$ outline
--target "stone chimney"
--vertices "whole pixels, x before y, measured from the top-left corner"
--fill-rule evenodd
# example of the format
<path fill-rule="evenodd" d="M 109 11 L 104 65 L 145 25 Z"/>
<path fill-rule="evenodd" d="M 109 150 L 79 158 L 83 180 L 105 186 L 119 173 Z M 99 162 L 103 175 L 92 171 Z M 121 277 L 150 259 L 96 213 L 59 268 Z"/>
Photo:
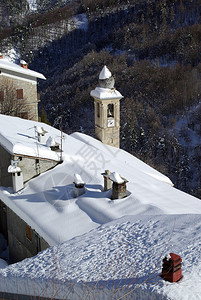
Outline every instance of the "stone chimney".
<path fill-rule="evenodd" d="M 112 187 L 112 181 L 110 180 L 110 176 L 111 172 L 109 170 L 105 170 L 105 173 L 101 173 L 102 176 L 103 174 L 104 180 L 104 191 L 107 191 L 111 189 Z"/>
<path fill-rule="evenodd" d="M 74 182 L 73 182 L 75 185 L 75 189 L 74 194 L 75 192 L 75 197 L 78 197 L 84 194 L 85 192 L 85 182 L 84 182 L 79 174 L 74 174 Z"/>
<path fill-rule="evenodd" d="M 121 199 L 127 196 L 126 185 L 126 184 L 128 181 L 124 178 L 123 178 L 116 172 L 114 172 L 110 174 L 110 179 L 113 183 L 112 184 L 112 196 L 111 198 L 112 200 L 117 199 Z"/>
<path fill-rule="evenodd" d="M 21 67 L 22 67 L 26 69 L 28 69 L 28 65 L 26 61 L 22 60 L 20 61 Z"/>

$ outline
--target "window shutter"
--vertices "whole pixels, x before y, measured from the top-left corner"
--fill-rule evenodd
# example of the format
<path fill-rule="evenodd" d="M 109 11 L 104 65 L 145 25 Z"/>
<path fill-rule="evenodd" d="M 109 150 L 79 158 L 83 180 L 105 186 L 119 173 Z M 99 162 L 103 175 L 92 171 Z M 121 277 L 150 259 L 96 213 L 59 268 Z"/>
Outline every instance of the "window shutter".
<path fill-rule="evenodd" d="M 22 112 L 19 114 L 19 118 L 20 117 L 23 119 L 28 119 L 28 112 Z"/>
<path fill-rule="evenodd" d="M 23 89 L 17 89 L 17 99 L 23 99 Z"/>
<path fill-rule="evenodd" d="M 26 225 L 26 235 L 27 237 L 31 242 L 32 238 L 32 231 L 30 226 Z"/>
<path fill-rule="evenodd" d="M 4 91 L 0 91 L 0 102 L 3 102 L 4 100 Z"/>

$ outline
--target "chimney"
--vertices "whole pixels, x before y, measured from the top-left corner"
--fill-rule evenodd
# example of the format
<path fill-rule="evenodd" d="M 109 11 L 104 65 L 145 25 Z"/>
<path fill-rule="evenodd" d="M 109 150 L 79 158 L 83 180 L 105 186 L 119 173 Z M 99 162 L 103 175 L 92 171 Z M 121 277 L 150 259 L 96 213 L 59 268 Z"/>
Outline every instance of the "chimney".
<path fill-rule="evenodd" d="M 41 144 L 45 144 L 46 143 L 46 139 L 45 135 L 47 132 L 43 127 L 35 126 L 36 136 L 38 140 L 38 142 L 43 143 Z M 54 145 L 55 147 L 55 144 Z"/>
<path fill-rule="evenodd" d="M 174 253 L 170 253 L 170 254 L 166 256 L 163 260 L 162 272 L 161 277 L 165 280 L 169 281 L 170 282 L 175 282 L 179 281 L 182 277 L 182 270 L 181 268 L 182 264 L 182 260 L 180 256 Z"/>
<path fill-rule="evenodd" d="M 3 55 L 0 51 L 0 59 L 3 59 Z"/>
<path fill-rule="evenodd" d="M 105 170 L 105 173 L 101 173 L 102 176 L 103 174 L 104 180 L 104 191 L 107 191 L 111 189 L 112 187 L 112 181 L 110 180 L 110 176 L 111 172 L 109 170 Z"/>
<path fill-rule="evenodd" d="M 46 146 L 49 147 L 51 147 L 49 148 L 53 151 L 59 152 L 60 150 L 59 145 L 55 140 L 53 137 L 49 136 L 49 137 L 46 142 Z"/>
<path fill-rule="evenodd" d="M 27 65 L 26 61 L 22 60 L 20 61 L 21 67 L 22 67 L 26 69 L 28 69 L 28 63 Z"/>
<path fill-rule="evenodd" d="M 117 199 L 121 199 L 127 196 L 126 185 L 126 184 L 128 181 L 124 178 L 123 178 L 116 172 L 114 172 L 110 174 L 110 179 L 113 183 L 112 184 L 112 196 L 111 198 L 112 200 Z"/>
<path fill-rule="evenodd" d="M 8 168 L 8 174 L 9 172 L 12 176 L 13 189 L 14 193 L 18 192 L 19 190 L 23 189 L 24 185 L 23 180 L 23 175 L 21 170 L 20 167 L 16 166 L 19 164 L 19 160 L 11 160 L 11 164 Z"/>
<path fill-rule="evenodd" d="M 84 182 L 79 174 L 74 174 L 74 178 L 75 190 L 75 197 L 78 197 L 84 194 L 85 192 L 85 182 Z"/>

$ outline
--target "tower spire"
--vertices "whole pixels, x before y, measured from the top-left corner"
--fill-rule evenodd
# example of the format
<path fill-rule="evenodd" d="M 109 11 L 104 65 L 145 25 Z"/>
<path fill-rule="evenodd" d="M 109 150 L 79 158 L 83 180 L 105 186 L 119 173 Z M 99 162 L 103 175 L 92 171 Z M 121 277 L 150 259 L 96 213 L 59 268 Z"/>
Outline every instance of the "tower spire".
<path fill-rule="evenodd" d="M 100 73 L 99 78 L 99 86 L 92 90 L 90 94 L 94 99 L 95 115 L 95 133 L 96 137 L 104 143 L 109 145 L 114 146 L 119 148 L 120 143 L 119 139 L 120 123 L 120 101 L 123 97 L 114 87 L 115 81 L 113 76 L 109 69 L 105 65 Z"/>

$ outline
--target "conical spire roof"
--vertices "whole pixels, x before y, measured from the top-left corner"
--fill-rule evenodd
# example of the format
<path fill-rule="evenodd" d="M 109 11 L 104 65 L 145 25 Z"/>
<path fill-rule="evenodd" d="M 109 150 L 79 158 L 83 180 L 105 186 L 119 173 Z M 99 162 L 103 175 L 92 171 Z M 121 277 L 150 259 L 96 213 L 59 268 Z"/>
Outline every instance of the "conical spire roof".
<path fill-rule="evenodd" d="M 111 77 L 112 75 L 110 71 L 109 70 L 106 65 L 105 65 L 100 73 L 99 78 L 101 80 L 107 79 Z"/>

